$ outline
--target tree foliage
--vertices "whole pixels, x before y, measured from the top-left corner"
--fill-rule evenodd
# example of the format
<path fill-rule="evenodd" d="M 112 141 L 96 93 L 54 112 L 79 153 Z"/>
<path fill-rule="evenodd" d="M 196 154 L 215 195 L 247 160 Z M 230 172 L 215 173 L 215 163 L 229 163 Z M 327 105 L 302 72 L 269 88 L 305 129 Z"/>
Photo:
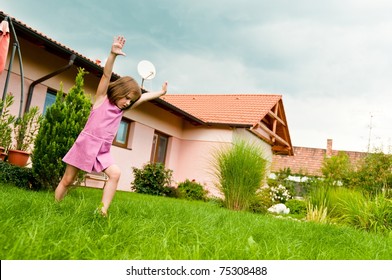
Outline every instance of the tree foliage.
<path fill-rule="evenodd" d="M 338 182 L 343 186 L 353 188 L 358 188 L 373 196 L 377 195 L 379 193 L 389 193 L 392 187 L 392 155 L 381 152 L 367 154 L 360 162 L 355 165 L 351 163 L 348 157 L 345 153 L 340 153 L 336 156 L 324 159 L 322 171 L 326 181 L 334 185 Z"/>
<path fill-rule="evenodd" d="M 387 194 L 391 191 L 392 187 L 392 154 L 385 154 L 381 152 L 377 152 L 368 154 L 363 160 L 355 176 L 353 176 L 353 180 L 352 184 L 359 187 L 372 195 L 375 195 L 382 192 Z"/>
<path fill-rule="evenodd" d="M 340 151 L 336 156 L 326 157 L 324 159 L 322 167 L 322 172 L 325 178 L 332 181 L 338 182 L 338 181 L 347 183 L 346 182 L 349 180 L 350 176 L 354 169 L 347 153 Z"/>
<path fill-rule="evenodd" d="M 36 139 L 32 160 L 34 173 L 44 188 L 49 189 L 54 189 L 58 184 L 65 170 L 66 164 L 61 160 L 71 147 L 84 126 L 90 113 L 91 105 L 91 101 L 84 91 L 84 76 L 87 72 L 80 68 L 75 80 L 75 84 L 70 90 L 68 94 L 64 94 L 62 84 L 57 94 L 55 104 L 48 108 Z"/>

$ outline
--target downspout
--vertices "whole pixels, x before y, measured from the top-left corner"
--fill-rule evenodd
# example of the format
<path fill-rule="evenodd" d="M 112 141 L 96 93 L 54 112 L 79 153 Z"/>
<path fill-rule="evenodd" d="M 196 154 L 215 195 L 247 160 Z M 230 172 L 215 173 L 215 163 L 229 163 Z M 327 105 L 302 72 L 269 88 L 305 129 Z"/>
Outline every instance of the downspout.
<path fill-rule="evenodd" d="M 57 70 L 47 75 L 42 77 L 39 79 L 32 82 L 29 87 L 25 109 L 25 113 L 29 111 L 31 103 L 33 92 L 36 85 L 57 75 L 65 71 L 70 68 L 73 64 L 76 58 L 76 54 L 72 54 L 68 63 L 68 64 Z"/>

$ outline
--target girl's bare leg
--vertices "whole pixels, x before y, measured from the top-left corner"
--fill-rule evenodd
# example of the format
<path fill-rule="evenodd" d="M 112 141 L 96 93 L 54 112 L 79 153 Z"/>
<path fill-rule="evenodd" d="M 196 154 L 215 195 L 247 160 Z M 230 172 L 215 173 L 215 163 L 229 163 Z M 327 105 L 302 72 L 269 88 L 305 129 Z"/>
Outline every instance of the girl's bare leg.
<path fill-rule="evenodd" d="M 61 201 L 65 196 L 67 194 L 68 188 L 74 181 L 76 177 L 79 170 L 79 169 L 71 165 L 67 164 L 65 172 L 62 179 L 57 187 L 55 191 L 55 200 L 57 201 Z"/>
<path fill-rule="evenodd" d="M 102 206 L 101 211 L 102 215 L 107 216 L 108 209 L 115 194 L 121 174 L 121 172 L 120 168 L 116 165 L 111 165 L 105 170 L 104 171 L 107 176 L 108 176 L 108 180 L 105 187 L 103 191 L 102 202 Z"/>

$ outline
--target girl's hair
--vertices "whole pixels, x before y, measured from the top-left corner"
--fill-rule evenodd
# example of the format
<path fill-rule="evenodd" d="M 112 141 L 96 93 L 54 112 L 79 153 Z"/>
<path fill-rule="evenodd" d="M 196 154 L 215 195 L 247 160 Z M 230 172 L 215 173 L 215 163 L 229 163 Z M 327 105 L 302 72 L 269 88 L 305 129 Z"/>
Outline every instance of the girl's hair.
<path fill-rule="evenodd" d="M 132 105 L 140 98 L 142 93 L 141 89 L 138 84 L 132 77 L 128 76 L 124 76 L 109 84 L 108 88 L 107 93 L 108 98 L 111 103 L 114 104 L 119 100 L 131 94 L 132 98 L 132 100 L 131 104 L 127 109 Z"/>

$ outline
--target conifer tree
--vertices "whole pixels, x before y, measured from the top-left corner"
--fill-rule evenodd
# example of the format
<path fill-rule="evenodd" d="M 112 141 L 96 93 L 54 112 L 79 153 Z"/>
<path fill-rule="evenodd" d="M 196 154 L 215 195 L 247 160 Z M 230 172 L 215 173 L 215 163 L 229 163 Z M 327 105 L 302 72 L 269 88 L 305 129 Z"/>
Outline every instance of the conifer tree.
<path fill-rule="evenodd" d="M 35 141 L 34 151 L 32 156 L 33 172 L 35 176 L 43 188 L 54 190 L 60 181 L 65 170 L 66 164 L 61 160 L 71 147 L 87 121 L 91 108 L 91 101 L 84 91 L 84 76 L 87 72 L 80 68 L 76 77 L 74 86 L 70 89 L 68 94 L 63 93 L 63 84 L 60 85 L 60 89 L 57 94 L 55 103 L 47 109 L 44 119 L 42 123 Z"/>

